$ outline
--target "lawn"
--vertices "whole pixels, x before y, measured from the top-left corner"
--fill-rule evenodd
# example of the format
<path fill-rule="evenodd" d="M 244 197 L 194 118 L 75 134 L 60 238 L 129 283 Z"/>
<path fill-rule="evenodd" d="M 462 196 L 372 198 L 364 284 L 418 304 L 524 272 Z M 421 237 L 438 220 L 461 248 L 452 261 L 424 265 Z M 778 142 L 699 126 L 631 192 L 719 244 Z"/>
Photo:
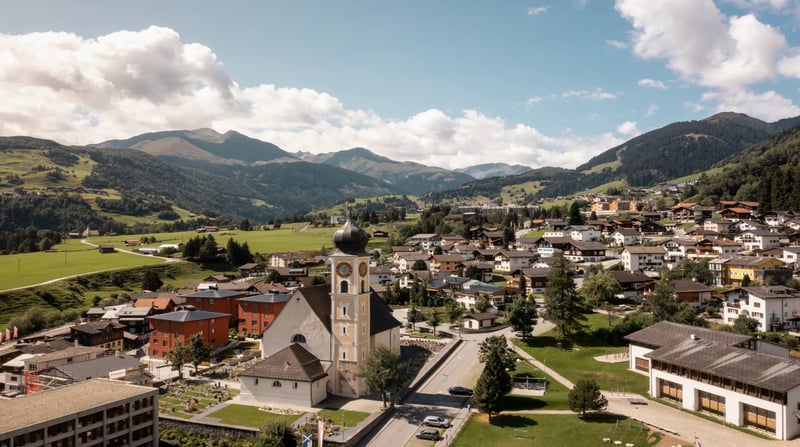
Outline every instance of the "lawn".
<path fill-rule="evenodd" d="M 506 410 L 514 411 L 544 409 L 551 410 L 569 410 L 568 397 L 569 390 L 563 385 L 551 378 L 550 376 L 529 363 L 528 361 L 518 362 L 515 366 L 515 370 L 511 372 L 512 376 L 522 377 L 526 376 L 536 378 L 545 378 L 547 381 L 547 388 L 544 396 L 535 396 L 516 394 L 513 389 L 510 395 L 506 396 L 505 403 Z"/>
<path fill-rule="evenodd" d="M 602 390 L 618 392 L 631 392 L 646 395 L 648 390 L 648 377 L 629 371 L 627 362 L 611 363 L 596 361 L 594 357 L 610 354 L 626 352 L 628 348 L 617 346 L 610 346 L 593 335 L 592 331 L 600 327 L 608 326 L 607 317 L 601 314 L 588 314 L 587 331 L 571 336 L 572 344 L 565 349 L 558 349 L 555 330 L 524 341 L 517 339 L 513 342 L 532 356 L 574 383 L 581 378 L 594 379 Z"/>
<path fill-rule="evenodd" d="M 107 270 L 128 268 L 163 263 L 163 260 L 151 257 L 140 256 L 117 252 L 117 253 L 100 254 L 96 248 L 81 243 L 77 240 L 69 240 L 55 246 L 51 251 L 0 256 L 0 283 L 4 289 L 9 289 L 27 286 L 62 277 Z"/>
<path fill-rule="evenodd" d="M 247 426 L 256 428 L 260 428 L 269 423 L 274 422 L 285 422 L 288 424 L 292 424 L 301 417 L 303 417 L 304 413 L 285 414 L 266 411 L 253 406 L 237 404 L 231 404 L 209 414 L 208 417 L 219 419 L 221 423 L 232 425 Z"/>
<path fill-rule="evenodd" d="M 487 445 L 509 446 L 528 445 L 559 447 L 596 447 L 604 444 L 603 439 L 608 438 L 614 441 L 621 441 L 622 445 L 631 443 L 638 447 L 655 446 L 661 439 L 661 435 L 651 431 L 637 422 L 620 416 L 598 414 L 582 419 L 575 415 L 517 414 L 504 413 L 493 418 L 491 425 L 484 414 L 473 414 L 450 446 L 458 447 L 483 447 Z"/>
<path fill-rule="evenodd" d="M 171 385 L 167 391 L 159 396 L 159 412 L 173 416 L 187 419 L 212 406 L 228 400 L 239 394 L 239 390 L 226 388 L 218 388 L 211 385 L 186 382 L 178 382 Z"/>

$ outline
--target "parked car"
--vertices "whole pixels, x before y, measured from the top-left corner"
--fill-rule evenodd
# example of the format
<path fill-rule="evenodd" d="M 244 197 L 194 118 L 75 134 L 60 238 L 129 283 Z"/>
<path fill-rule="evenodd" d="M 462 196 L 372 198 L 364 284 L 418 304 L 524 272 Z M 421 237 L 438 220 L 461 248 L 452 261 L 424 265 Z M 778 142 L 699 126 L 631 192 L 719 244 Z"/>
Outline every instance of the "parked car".
<path fill-rule="evenodd" d="M 448 428 L 450 425 L 450 419 L 437 416 L 426 416 L 423 422 L 423 425 L 435 427 L 439 427 Z"/>
<path fill-rule="evenodd" d="M 472 396 L 473 394 L 473 390 L 465 387 L 459 386 L 453 386 L 447 389 L 450 395 L 467 396 Z"/>
<path fill-rule="evenodd" d="M 440 435 L 438 430 L 432 429 L 425 429 L 416 433 L 416 437 L 419 439 L 433 440 L 435 441 L 440 439 Z"/>

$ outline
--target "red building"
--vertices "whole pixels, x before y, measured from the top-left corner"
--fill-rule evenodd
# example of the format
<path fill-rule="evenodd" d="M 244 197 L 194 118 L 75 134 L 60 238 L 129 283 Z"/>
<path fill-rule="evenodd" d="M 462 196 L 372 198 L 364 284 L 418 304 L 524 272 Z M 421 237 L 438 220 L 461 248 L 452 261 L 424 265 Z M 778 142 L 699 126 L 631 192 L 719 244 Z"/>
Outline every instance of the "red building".
<path fill-rule="evenodd" d="M 201 334 L 206 345 L 217 348 L 226 344 L 228 340 L 228 330 L 231 314 L 212 312 L 189 307 L 176 311 L 150 317 L 149 357 L 165 358 L 167 353 L 179 342 L 185 345 L 189 342 L 190 337 L 195 334 Z"/>
<path fill-rule="evenodd" d="M 223 313 L 233 316 L 238 316 L 238 299 L 249 295 L 246 291 L 210 289 L 191 293 L 178 295 L 185 300 L 185 304 L 190 305 L 205 311 Z M 236 326 L 236 321 L 232 318 L 229 323 L 234 327 Z"/>
<path fill-rule="evenodd" d="M 260 335 L 269 324 L 271 324 L 275 317 L 280 312 L 292 296 L 288 293 L 281 294 L 270 293 L 246 297 L 238 299 L 238 333 L 256 334 Z"/>

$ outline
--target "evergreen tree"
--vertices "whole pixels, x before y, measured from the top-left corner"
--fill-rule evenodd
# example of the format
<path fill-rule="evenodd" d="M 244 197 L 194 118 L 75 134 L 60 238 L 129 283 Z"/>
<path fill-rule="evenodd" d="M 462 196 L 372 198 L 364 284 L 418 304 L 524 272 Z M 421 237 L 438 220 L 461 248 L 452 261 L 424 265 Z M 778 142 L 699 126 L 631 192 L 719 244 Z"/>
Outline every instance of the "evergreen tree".
<path fill-rule="evenodd" d="M 256 442 L 257 447 L 297 447 L 298 443 L 298 440 L 293 428 L 287 421 L 271 421 L 261 428 L 261 433 Z"/>
<path fill-rule="evenodd" d="M 607 400 L 602 394 L 596 382 L 591 379 L 579 379 L 568 395 L 569 406 L 572 411 L 579 412 L 583 418 L 587 411 L 598 411 L 604 409 L 607 405 Z"/>
<path fill-rule="evenodd" d="M 512 389 L 511 378 L 507 368 L 515 366 L 507 347 L 505 337 L 499 336 L 492 336 L 483 341 L 480 346 L 481 352 L 480 360 L 484 363 L 484 368 L 476 384 L 473 396 L 473 402 L 478 410 L 488 414 L 490 422 L 493 416 L 499 414 L 503 409 L 504 398 Z"/>
<path fill-rule="evenodd" d="M 547 279 L 547 286 L 545 292 L 545 310 L 542 317 L 556 325 L 560 337 L 565 338 L 573 331 L 581 329 L 586 318 L 583 314 L 584 309 L 576 290 L 574 282 L 568 275 L 569 261 L 560 253 L 556 253 L 554 261 Z"/>
<path fill-rule="evenodd" d="M 142 284 L 142 289 L 149 291 L 156 291 L 162 287 L 163 283 L 158 273 L 155 269 L 149 268 L 144 271 L 143 275 Z"/>
<path fill-rule="evenodd" d="M 569 211 L 569 216 L 568 225 L 582 225 L 585 223 L 585 219 L 581 211 L 578 201 L 573 201 L 570 206 Z"/>

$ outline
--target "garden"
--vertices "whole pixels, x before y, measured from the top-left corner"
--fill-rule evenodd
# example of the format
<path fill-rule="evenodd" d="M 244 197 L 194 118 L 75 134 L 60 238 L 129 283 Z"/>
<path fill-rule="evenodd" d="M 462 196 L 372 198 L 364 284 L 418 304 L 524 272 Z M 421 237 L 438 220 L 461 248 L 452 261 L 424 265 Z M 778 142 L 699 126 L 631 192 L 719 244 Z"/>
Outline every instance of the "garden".
<path fill-rule="evenodd" d="M 165 385 L 159 397 L 159 414 L 188 419 L 211 407 L 230 400 L 237 395 L 240 391 L 215 382 L 209 383 L 190 381 L 177 381 Z"/>

